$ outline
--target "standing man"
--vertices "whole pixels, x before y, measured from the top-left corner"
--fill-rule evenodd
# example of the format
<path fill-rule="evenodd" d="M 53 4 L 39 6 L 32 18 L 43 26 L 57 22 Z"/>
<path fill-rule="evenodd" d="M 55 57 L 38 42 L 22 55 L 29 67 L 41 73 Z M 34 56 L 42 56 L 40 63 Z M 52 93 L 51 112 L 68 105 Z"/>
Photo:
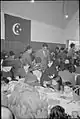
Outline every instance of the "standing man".
<path fill-rule="evenodd" d="M 70 61 L 70 72 L 74 72 L 75 70 L 74 64 L 75 58 L 75 45 L 76 44 L 72 43 L 70 45 L 70 50 L 69 50 L 67 55 Z"/>
<path fill-rule="evenodd" d="M 70 49 L 68 53 L 68 57 L 73 58 L 75 53 L 75 44 L 73 43 L 70 44 Z"/>
<path fill-rule="evenodd" d="M 55 50 L 55 58 L 59 58 L 58 57 L 59 51 L 60 53 L 59 47 L 56 47 Z"/>
<path fill-rule="evenodd" d="M 48 48 L 48 46 L 45 42 L 42 46 L 42 49 L 41 49 L 36 52 L 35 57 L 40 57 L 41 59 L 41 68 L 43 72 L 47 67 L 50 60 L 50 54 Z"/>
<path fill-rule="evenodd" d="M 32 52 L 32 47 L 29 45 L 28 45 L 25 51 L 22 56 L 22 60 L 23 64 L 27 65 L 28 64 L 30 66 L 32 66 L 32 60 L 31 56 Z"/>

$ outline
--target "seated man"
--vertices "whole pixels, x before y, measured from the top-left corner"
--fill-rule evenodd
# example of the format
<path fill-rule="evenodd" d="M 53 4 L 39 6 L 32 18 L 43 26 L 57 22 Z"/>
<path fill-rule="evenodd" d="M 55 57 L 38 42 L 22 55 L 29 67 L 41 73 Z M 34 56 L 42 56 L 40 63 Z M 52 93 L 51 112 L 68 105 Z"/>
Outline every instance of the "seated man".
<path fill-rule="evenodd" d="M 9 57 L 6 59 L 10 60 L 14 60 L 15 55 L 16 54 L 12 51 L 9 52 Z"/>
<path fill-rule="evenodd" d="M 1 59 L 5 60 L 8 56 L 8 52 L 4 51 L 2 51 L 1 54 Z"/>
<path fill-rule="evenodd" d="M 63 94 L 62 94 L 64 98 L 70 98 L 72 101 L 73 97 L 73 93 L 72 86 L 70 82 L 66 82 L 62 85 L 64 85 L 64 90 Z"/>
<path fill-rule="evenodd" d="M 26 76 L 26 71 L 25 73 L 24 67 L 21 61 L 21 58 L 16 60 L 15 61 L 11 70 L 12 75 L 13 77 L 11 78 L 15 78 L 17 76 L 23 77 L 22 78 Z"/>
<path fill-rule="evenodd" d="M 33 73 L 30 72 L 26 72 L 28 73 L 26 74 L 24 83 L 26 83 L 33 86 L 38 86 L 39 84 L 37 78 Z"/>
<path fill-rule="evenodd" d="M 55 67 L 54 66 L 53 64 L 52 66 L 46 69 L 45 72 L 44 71 L 40 80 L 41 87 L 42 86 L 44 86 L 44 81 L 49 82 L 49 84 L 52 88 L 54 84 L 52 84 L 52 83 L 54 79 L 57 83 L 57 90 L 60 90 L 62 85 L 62 80 L 58 75 L 58 73 Z"/>
<path fill-rule="evenodd" d="M 2 65 L 5 66 L 12 66 L 15 59 L 14 60 L 15 56 L 15 55 L 13 51 L 10 51 L 8 57 L 4 60 Z"/>

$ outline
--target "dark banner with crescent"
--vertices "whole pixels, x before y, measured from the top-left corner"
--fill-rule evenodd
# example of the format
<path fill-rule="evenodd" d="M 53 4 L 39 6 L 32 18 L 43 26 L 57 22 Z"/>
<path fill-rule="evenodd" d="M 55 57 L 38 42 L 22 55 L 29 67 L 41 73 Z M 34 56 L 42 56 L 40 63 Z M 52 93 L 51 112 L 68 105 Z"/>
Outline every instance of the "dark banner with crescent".
<path fill-rule="evenodd" d="M 29 44 L 31 40 L 31 20 L 29 20 L 18 17 L 6 14 L 4 14 L 5 22 L 5 40 L 10 41 L 17 41 L 21 42 L 25 44 Z"/>

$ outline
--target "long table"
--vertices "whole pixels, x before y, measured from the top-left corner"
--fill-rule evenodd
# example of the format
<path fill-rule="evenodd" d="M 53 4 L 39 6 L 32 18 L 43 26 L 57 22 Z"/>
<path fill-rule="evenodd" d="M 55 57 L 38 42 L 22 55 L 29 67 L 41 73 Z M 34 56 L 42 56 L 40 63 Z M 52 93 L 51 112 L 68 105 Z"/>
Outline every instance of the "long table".
<path fill-rule="evenodd" d="M 64 108 L 66 113 L 70 115 L 72 114 L 72 111 L 78 111 L 79 115 L 80 113 L 80 102 L 78 102 L 72 101 L 72 97 L 70 98 L 65 98 L 67 99 L 61 98 L 62 94 L 59 92 L 52 91 L 54 92 L 50 92 L 47 90 L 51 90 L 49 89 L 46 90 L 48 91 L 45 91 L 46 89 L 42 88 L 39 89 L 38 87 L 39 94 L 43 97 L 41 98 L 44 98 L 45 101 L 46 99 L 48 103 L 48 107 L 49 109 L 48 109 L 50 113 L 50 110 L 53 106 L 59 105 L 63 107 Z"/>

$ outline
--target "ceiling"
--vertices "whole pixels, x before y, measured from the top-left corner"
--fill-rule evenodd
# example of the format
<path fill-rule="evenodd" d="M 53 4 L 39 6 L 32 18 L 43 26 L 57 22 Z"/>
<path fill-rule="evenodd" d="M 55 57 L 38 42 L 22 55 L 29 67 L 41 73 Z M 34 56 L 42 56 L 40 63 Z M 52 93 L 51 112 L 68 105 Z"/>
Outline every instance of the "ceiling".
<path fill-rule="evenodd" d="M 51 0 L 49 2 L 49 0 L 42 2 L 43 1 L 34 0 L 37 1 L 33 3 L 25 1 L 2 1 L 1 4 L 1 10 L 5 11 L 3 12 L 13 13 L 21 16 L 25 18 L 28 18 L 32 20 L 35 20 L 46 23 L 47 24 L 55 26 L 63 29 L 66 28 L 67 25 L 72 18 L 78 10 L 79 8 L 79 4 L 78 0 L 71 1 L 67 1 L 67 0 L 65 2 L 61 0 L 55 0 L 57 1 Z M 65 14 L 68 13 L 68 17 L 69 16 L 67 20 L 64 16 L 64 14 Z"/>

